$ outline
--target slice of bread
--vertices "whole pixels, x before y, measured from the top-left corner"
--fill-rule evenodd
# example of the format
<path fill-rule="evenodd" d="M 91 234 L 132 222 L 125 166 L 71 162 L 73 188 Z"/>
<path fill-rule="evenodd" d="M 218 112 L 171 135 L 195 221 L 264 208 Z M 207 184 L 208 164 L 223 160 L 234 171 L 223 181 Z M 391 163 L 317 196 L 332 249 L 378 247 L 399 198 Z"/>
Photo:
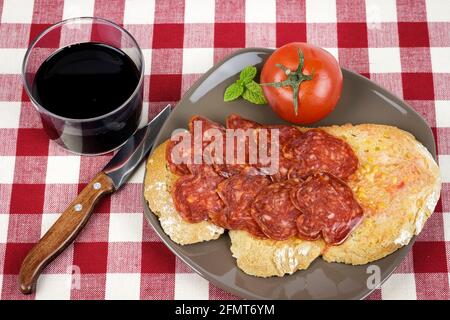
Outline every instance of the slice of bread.
<path fill-rule="evenodd" d="M 152 212 L 157 215 L 164 231 L 174 242 L 183 245 L 190 244 L 217 239 L 225 230 L 207 221 L 203 221 L 199 223 L 190 223 L 183 220 L 174 207 L 171 193 L 171 189 L 178 176 L 172 173 L 169 169 L 166 162 L 165 153 L 167 141 L 157 147 L 147 161 L 147 167 L 144 185 L 144 195 Z"/>
<path fill-rule="evenodd" d="M 359 160 L 359 167 L 356 173 L 350 177 L 348 183 L 364 210 L 364 220 L 352 233 L 344 243 L 338 246 L 326 246 L 322 240 L 314 241 L 306 241 L 294 238 L 283 241 L 261 240 L 244 231 L 230 231 L 231 250 L 239 268 L 249 274 L 262 277 L 279 276 L 307 268 L 313 260 L 320 256 L 328 262 L 338 262 L 356 265 L 363 264 L 382 258 L 408 243 L 412 237 L 420 232 L 425 222 L 433 211 L 439 197 L 441 184 L 440 180 L 439 169 L 429 152 L 410 134 L 395 127 L 371 124 L 326 127 L 322 129 L 335 136 L 343 139 L 352 146 Z M 216 239 L 225 231 L 207 221 L 194 224 L 184 222 L 174 208 L 170 192 L 171 187 L 178 177 L 168 170 L 165 158 L 165 142 L 157 147 L 147 162 L 147 172 L 145 180 L 145 196 L 151 209 L 159 218 L 164 231 L 178 244 L 187 244 Z M 303 132 L 308 129 L 300 128 Z"/>

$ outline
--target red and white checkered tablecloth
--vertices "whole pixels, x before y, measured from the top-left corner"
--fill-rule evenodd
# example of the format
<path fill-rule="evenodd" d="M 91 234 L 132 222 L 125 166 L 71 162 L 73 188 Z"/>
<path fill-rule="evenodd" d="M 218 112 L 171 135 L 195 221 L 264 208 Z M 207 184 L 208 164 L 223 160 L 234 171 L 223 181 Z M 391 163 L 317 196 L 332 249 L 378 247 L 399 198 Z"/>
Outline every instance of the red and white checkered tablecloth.
<path fill-rule="evenodd" d="M 441 200 L 407 258 L 385 284 L 371 295 L 370 299 L 449 299 L 450 237 L 450 0 L 299 0 L 228 0 L 0 0 L 0 299 L 139 299 L 221 299 L 234 297 L 210 284 L 197 275 L 167 249 L 144 219 L 141 198 L 143 166 L 123 189 L 105 200 L 98 208 L 76 241 L 49 266 L 39 280 L 36 294 L 24 296 L 18 292 L 17 277 L 20 264 L 26 253 L 83 187 L 103 166 L 111 156 L 81 157 L 64 151 L 48 140 L 37 114 L 23 90 L 20 75 L 22 59 L 29 42 L 43 29 L 60 20 L 77 16 L 93 16 L 104 17 L 122 25 L 138 40 L 146 59 L 145 84 L 145 113 L 149 119 L 169 102 L 176 102 L 202 73 L 234 50 L 246 47 L 278 47 L 290 41 L 306 41 L 325 48 L 338 58 L 342 66 L 360 73 L 402 97 L 424 117 L 432 128 L 436 138 L 443 181 Z"/>

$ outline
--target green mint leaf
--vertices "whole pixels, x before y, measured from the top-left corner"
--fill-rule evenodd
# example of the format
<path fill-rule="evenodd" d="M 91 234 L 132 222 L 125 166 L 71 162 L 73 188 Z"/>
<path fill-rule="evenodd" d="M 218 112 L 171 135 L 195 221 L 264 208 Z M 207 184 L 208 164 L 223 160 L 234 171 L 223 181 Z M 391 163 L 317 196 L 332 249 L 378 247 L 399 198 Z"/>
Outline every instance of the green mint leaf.
<path fill-rule="evenodd" d="M 247 84 L 247 83 L 251 82 L 256 75 L 257 71 L 256 67 L 249 65 L 242 70 L 240 74 L 240 79 L 243 83 Z"/>
<path fill-rule="evenodd" d="M 251 81 L 245 85 L 245 89 L 242 95 L 244 99 L 252 103 L 257 104 L 266 104 L 267 102 L 263 93 L 263 91 L 260 85 L 254 81 Z"/>
<path fill-rule="evenodd" d="M 224 101 L 226 102 L 234 100 L 238 98 L 242 95 L 244 91 L 244 87 L 238 83 L 234 82 L 236 83 L 231 84 L 226 90 L 224 94 Z"/>

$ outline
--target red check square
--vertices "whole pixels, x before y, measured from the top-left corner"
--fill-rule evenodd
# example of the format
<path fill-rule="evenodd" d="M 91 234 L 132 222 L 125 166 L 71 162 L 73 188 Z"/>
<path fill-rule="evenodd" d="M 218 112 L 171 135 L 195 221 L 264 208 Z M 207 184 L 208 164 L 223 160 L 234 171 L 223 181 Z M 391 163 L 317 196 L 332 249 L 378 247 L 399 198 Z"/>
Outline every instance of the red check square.
<path fill-rule="evenodd" d="M 416 241 L 413 246 L 413 250 L 414 268 L 415 273 L 447 273 L 448 271 L 446 253 L 445 242 L 437 241 Z"/>
<path fill-rule="evenodd" d="M 185 8 L 185 1 L 181 0 L 166 0 L 162 1 L 155 1 L 155 19 L 154 23 L 157 24 L 178 23 L 182 24 L 184 20 Z"/>
<path fill-rule="evenodd" d="M 40 128 L 19 128 L 17 136 L 17 143 L 16 150 L 17 156 L 47 156 L 49 148 L 49 139 L 44 130 Z"/>
<path fill-rule="evenodd" d="M 397 21 L 405 22 L 422 21 L 427 21 L 426 6 L 426 0 L 397 0 Z"/>
<path fill-rule="evenodd" d="M 71 293 L 71 300 L 101 300 L 105 299 L 106 274 L 82 274 L 76 274 L 76 280 L 74 278 Z"/>
<path fill-rule="evenodd" d="M 402 73 L 403 96 L 405 100 L 434 100 L 434 94 L 433 75 L 430 73 Z"/>
<path fill-rule="evenodd" d="M 81 274 L 93 274 L 106 273 L 107 267 L 108 246 L 108 242 L 100 242 L 82 243 L 76 242 L 74 245 L 74 252 L 73 265 L 79 267 Z"/>
<path fill-rule="evenodd" d="M 398 25 L 399 41 L 400 47 L 429 47 L 429 42 L 428 27 L 426 22 L 399 22 Z"/>
<path fill-rule="evenodd" d="M 43 211 L 44 200 L 45 186 L 44 184 L 13 184 L 11 195 L 10 214 L 19 214 L 23 213 L 28 214 L 41 214 Z"/>
<path fill-rule="evenodd" d="M 436 142 L 437 140 L 439 154 L 450 154 L 450 138 L 449 140 L 450 134 L 450 128 L 448 127 L 439 127 L 435 130 L 437 131 L 436 137 L 437 136 Z M 442 212 L 442 208 L 441 200 L 437 203 L 439 204 L 440 202 L 441 206 L 440 207 L 435 209 L 436 212 Z"/>
<path fill-rule="evenodd" d="M 305 42 L 307 37 L 306 34 L 306 23 L 276 23 L 276 46 L 279 47 L 291 42 Z"/>
<path fill-rule="evenodd" d="M 18 274 L 22 263 L 25 257 L 34 245 L 33 243 L 14 243 L 10 242 L 12 243 L 7 243 L 6 248 L 4 265 L 3 274 Z"/>
<path fill-rule="evenodd" d="M 228 0 L 226 1 L 215 1 L 215 22 L 218 23 L 245 22 L 245 0 Z"/>
<path fill-rule="evenodd" d="M 433 80 L 435 84 L 435 99 L 438 100 L 450 100 L 450 73 L 433 73 Z"/>
<path fill-rule="evenodd" d="M 51 24 L 56 22 L 62 20 L 63 11 L 64 7 L 64 0 L 34 0 L 33 13 L 33 24 Z"/>
<path fill-rule="evenodd" d="M 46 37 L 42 38 L 36 43 L 36 47 L 41 48 L 58 48 L 59 46 L 61 36 L 60 31 L 56 31 L 59 29 L 55 29 L 57 30 L 47 33 Z M 29 38 L 29 43 L 31 44 L 41 32 L 50 27 L 53 24 L 49 24 L 45 23 L 47 24 L 32 24 L 31 26 Z"/>
<path fill-rule="evenodd" d="M 246 32 L 244 23 L 216 23 L 214 26 L 214 32 L 215 36 L 214 41 L 214 48 L 240 48 L 245 47 L 245 36 Z"/>
<path fill-rule="evenodd" d="M 442 273 L 417 273 L 415 274 L 417 298 L 419 300 L 450 300 L 450 289 L 449 278 L 448 274 Z"/>
<path fill-rule="evenodd" d="M 153 49 L 164 48 L 183 48 L 184 28 L 184 24 L 154 24 L 153 31 Z"/>
<path fill-rule="evenodd" d="M 28 184 L 45 183 L 47 166 L 47 157 L 40 156 L 38 157 L 29 157 L 17 156 L 15 161 L 14 178 L 14 183 Z"/>
<path fill-rule="evenodd" d="M 0 48 L 23 48 L 28 46 L 28 37 L 30 29 L 30 24 L 20 24 L 6 23 L 2 23 L 0 26 Z M 10 37 L 11 34 L 14 34 L 14 37 Z"/>
<path fill-rule="evenodd" d="M 170 300 L 174 298 L 175 278 L 175 274 L 166 274 L 141 274 L 141 281 L 140 285 L 141 289 L 141 298 L 143 299 L 166 300 Z"/>
<path fill-rule="evenodd" d="M 11 214 L 9 218 L 7 239 L 8 243 L 36 243 L 40 238 L 42 215 L 36 214 Z"/>
<path fill-rule="evenodd" d="M 150 75 L 150 83 L 149 100 L 150 102 L 165 101 L 176 101 L 180 99 L 181 87 L 181 82 L 182 78 L 180 74 L 174 74 L 170 75 L 164 74 L 166 75 Z"/>
<path fill-rule="evenodd" d="M 289 1 L 283 1 L 285 2 L 277 1 L 276 4 L 276 18 L 277 22 L 302 22 L 306 21 L 306 6 L 305 1 L 301 0 L 293 0 Z"/>
<path fill-rule="evenodd" d="M 0 74 L 0 97 L 1 101 L 18 101 L 22 98 L 23 87 L 21 75 L 17 74 Z"/>
<path fill-rule="evenodd" d="M 100 17 L 105 18 L 116 23 L 120 25 L 123 23 L 124 12 L 125 2 L 121 0 L 96 0 L 94 10 L 94 17 Z"/>
<path fill-rule="evenodd" d="M 337 23 L 338 43 L 339 48 L 367 48 L 368 44 L 367 25 L 366 23 Z"/>
<path fill-rule="evenodd" d="M 364 0 L 336 0 L 336 10 L 337 20 L 340 22 L 366 22 L 366 5 Z"/>
<path fill-rule="evenodd" d="M 141 273 L 175 273 L 175 256 L 163 243 L 159 242 L 142 242 L 142 250 Z"/>
<path fill-rule="evenodd" d="M 18 129 L 12 128 L 1 128 L 0 130 L 0 134 L 2 138 L 2 143 L 0 143 L 0 156 L 15 156 L 16 154 L 16 143 L 17 139 Z"/>

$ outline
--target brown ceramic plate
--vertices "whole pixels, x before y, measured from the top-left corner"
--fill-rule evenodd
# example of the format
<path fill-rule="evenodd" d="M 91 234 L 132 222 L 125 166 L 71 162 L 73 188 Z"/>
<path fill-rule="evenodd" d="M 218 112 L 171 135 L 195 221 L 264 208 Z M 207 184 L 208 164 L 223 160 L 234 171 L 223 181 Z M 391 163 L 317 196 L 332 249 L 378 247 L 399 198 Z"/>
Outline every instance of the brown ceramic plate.
<path fill-rule="evenodd" d="M 334 263 L 327 263 L 318 257 L 308 269 L 284 277 L 260 278 L 245 274 L 236 266 L 236 262 L 230 251 L 230 238 L 225 234 L 217 240 L 191 245 L 181 246 L 173 242 L 163 231 L 156 216 L 150 211 L 144 198 L 145 214 L 149 222 L 166 245 L 180 258 L 199 274 L 217 286 L 242 298 L 255 299 L 363 299 L 373 290 L 368 288 L 367 283 L 369 276 L 368 265 L 356 266 Z M 236 51 L 222 62 L 217 64 L 197 81 L 183 97 L 166 122 L 156 139 L 155 146 L 168 139 L 174 129 L 185 128 L 191 116 L 200 114 L 222 124 L 230 113 L 237 113 L 247 118 L 266 124 L 278 124 L 285 123 L 267 106 L 260 106 L 248 103 L 242 99 L 226 103 L 222 102 L 225 88 L 237 79 L 239 73 L 246 65 L 254 65 L 260 70 L 266 58 L 271 54 L 272 50 L 255 48 Z M 343 69 L 344 82 L 342 96 L 336 108 L 327 118 L 313 125 L 318 126 L 351 123 L 376 123 L 396 126 L 413 134 L 430 152 L 436 159 L 436 154 L 434 138 L 431 130 L 424 120 L 405 102 L 369 80 L 348 70 Z M 414 238 L 409 244 L 390 255 L 373 263 L 381 269 L 381 281 L 385 281 L 400 263 L 411 248 Z"/>

